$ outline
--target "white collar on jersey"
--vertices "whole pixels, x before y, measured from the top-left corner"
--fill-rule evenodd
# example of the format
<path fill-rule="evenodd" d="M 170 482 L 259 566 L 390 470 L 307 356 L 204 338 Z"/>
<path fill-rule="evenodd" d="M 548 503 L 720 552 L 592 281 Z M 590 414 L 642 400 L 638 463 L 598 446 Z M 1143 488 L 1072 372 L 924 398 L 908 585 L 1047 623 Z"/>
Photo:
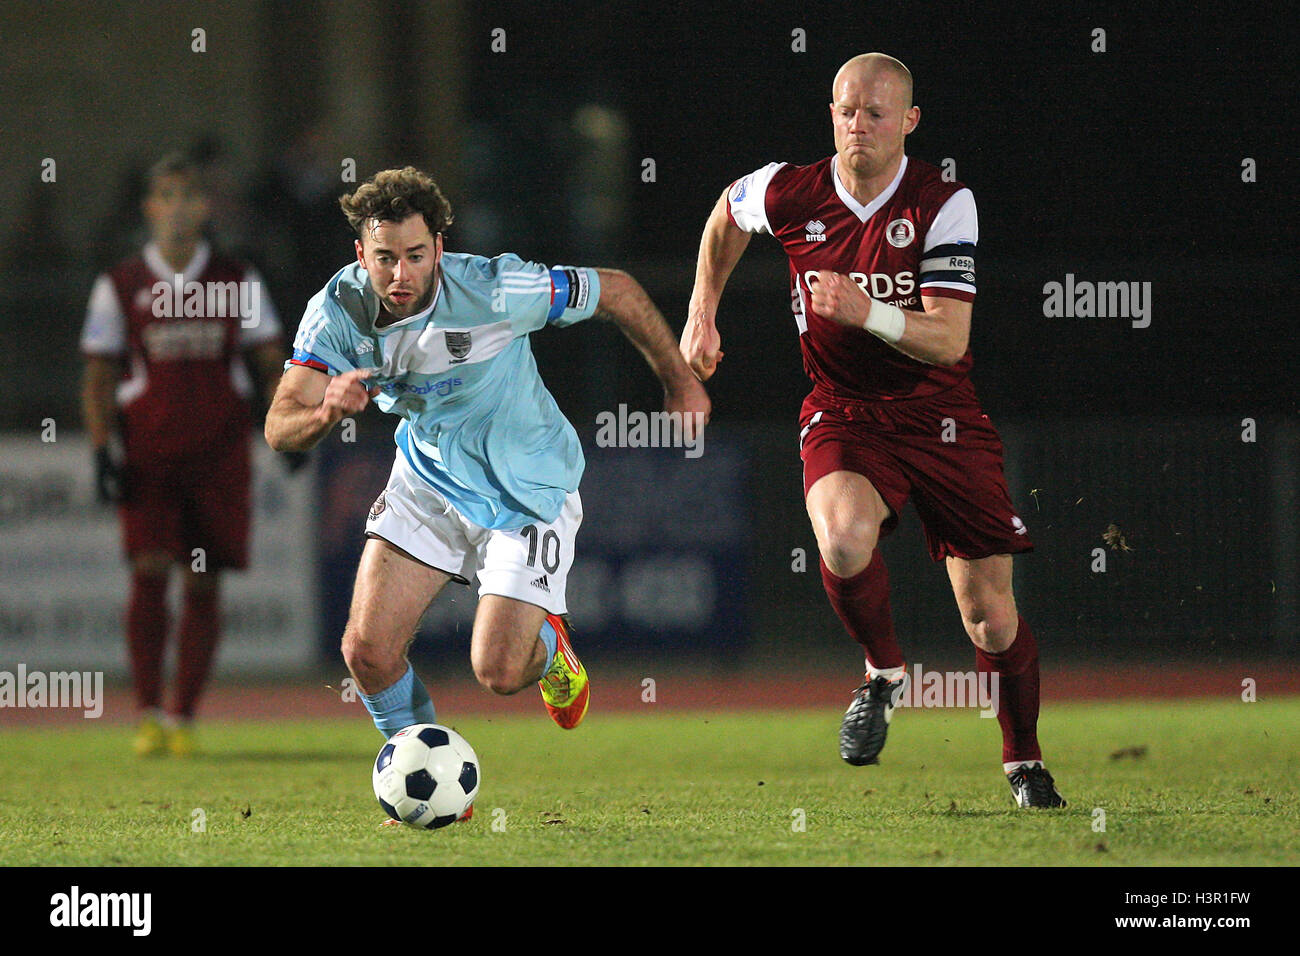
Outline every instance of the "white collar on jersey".
<path fill-rule="evenodd" d="M 149 241 L 143 249 L 143 257 L 147 267 L 158 279 L 168 282 L 174 281 L 175 271 L 163 258 L 155 241 Z M 206 268 L 211 256 L 211 249 L 208 241 L 200 239 L 197 245 L 191 259 L 182 272 L 184 282 L 196 280 Z"/>
<path fill-rule="evenodd" d="M 908 157 L 903 155 L 898 172 L 889 186 L 866 206 L 859 203 L 843 185 L 838 176 L 837 167 L 838 155 L 832 157 L 831 173 L 835 191 L 843 203 L 863 222 L 867 220 L 886 204 L 895 192 L 907 168 Z"/>

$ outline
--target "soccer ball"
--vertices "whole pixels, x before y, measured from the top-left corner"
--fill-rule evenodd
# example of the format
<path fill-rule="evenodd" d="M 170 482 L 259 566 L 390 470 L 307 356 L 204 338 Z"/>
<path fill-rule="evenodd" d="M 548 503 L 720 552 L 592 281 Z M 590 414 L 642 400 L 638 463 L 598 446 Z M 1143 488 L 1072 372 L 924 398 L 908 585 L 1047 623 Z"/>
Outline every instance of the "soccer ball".
<path fill-rule="evenodd" d="M 478 760 L 470 744 L 454 730 L 440 725 L 426 723 L 409 726 L 394 734 L 382 747 L 375 762 L 372 777 L 373 788 L 381 806 L 391 818 L 419 828 L 434 829 L 446 826 L 463 817 L 471 807 L 479 788 Z"/>

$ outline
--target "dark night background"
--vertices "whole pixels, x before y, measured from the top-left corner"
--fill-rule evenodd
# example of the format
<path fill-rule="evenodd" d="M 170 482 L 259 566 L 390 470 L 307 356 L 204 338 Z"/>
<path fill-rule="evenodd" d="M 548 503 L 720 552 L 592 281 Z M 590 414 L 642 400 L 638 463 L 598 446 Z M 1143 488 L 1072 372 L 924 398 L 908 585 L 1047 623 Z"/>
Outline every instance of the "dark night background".
<path fill-rule="evenodd" d="M 1008 478 L 1039 552 L 1017 563 L 1018 592 L 1045 644 L 1084 652 L 1172 655 L 1213 662 L 1230 653 L 1296 654 L 1295 436 L 1293 119 L 1300 52 L 1291 20 L 1267 9 L 1190 4 L 1029 10 L 906 3 L 688 5 L 647 3 L 243 3 L 134 3 L 118 18 L 91 4 L 7 4 L 0 18 L 6 81 L 0 95 L 1 150 L 11 183 L 0 228 L 0 339 L 11 364 L 0 425 L 33 433 L 46 416 L 76 420 L 79 330 L 93 275 L 137 243 L 139 171 L 165 147 L 200 149 L 223 176 L 232 213 L 214 225 L 214 238 L 259 263 L 291 332 L 309 295 L 353 255 L 337 207 L 339 157 L 356 157 L 359 180 L 385 165 L 415 163 L 439 178 L 458 213 L 447 247 L 488 254 L 509 250 L 542 262 L 622 267 L 641 280 L 677 332 L 683 324 L 701 228 L 715 199 L 730 181 L 774 159 L 808 164 L 834 151 L 827 107 L 834 70 L 852 54 L 880 49 L 910 66 L 922 117 L 907 153 L 936 164 L 951 157 L 980 212 L 979 290 L 972 329 L 975 387 L 1008 446 Z M 800 500 L 795 415 L 806 390 L 779 245 L 758 236 L 733 276 L 718 317 L 727 359 L 710 385 L 716 431 L 747 450 L 751 624 L 757 649 L 778 650 L 790 639 L 846 650 L 814 572 L 790 574 L 790 549 L 815 547 Z M 658 406 L 658 389 L 636 352 L 607 327 L 535 335 L 532 343 L 550 390 L 587 440 L 600 409 Z M 900 632 L 920 645 L 966 653 L 944 574 L 928 564 L 912 514 L 887 546 Z M 1070 274 L 1089 280 L 1153 283 L 1151 327 L 1116 318 L 1044 318 L 1043 285 Z M 1136 550 L 1112 553 L 1110 574 L 1089 574 L 1088 556 L 1110 521 L 1124 529 Z M 386 448 L 391 427 L 376 416 L 365 419 L 366 438 Z M 207 25 L 207 59 L 187 51 L 191 25 Z M 58 186 L 38 182 L 44 156 L 61 157 Z M 1259 422 L 1258 443 L 1241 442 L 1242 419 Z M 507 52 L 490 51 L 493 29 L 506 30 Z M 1091 52 L 1093 29 L 1105 29 L 1106 53 Z M 806 52 L 791 52 L 793 29 L 806 30 Z M 1256 182 L 1242 182 L 1243 159 L 1256 161 Z M 654 159 L 655 182 L 642 182 L 643 159 Z"/>

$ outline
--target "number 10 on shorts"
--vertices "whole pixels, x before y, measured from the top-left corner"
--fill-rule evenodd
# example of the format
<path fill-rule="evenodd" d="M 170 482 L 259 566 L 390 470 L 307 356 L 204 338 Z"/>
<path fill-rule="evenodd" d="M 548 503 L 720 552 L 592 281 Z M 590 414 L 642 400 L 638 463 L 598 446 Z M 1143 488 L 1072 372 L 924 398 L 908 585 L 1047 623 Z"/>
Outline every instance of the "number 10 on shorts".
<path fill-rule="evenodd" d="M 528 540 L 529 548 L 527 563 L 530 567 L 537 567 L 537 560 L 540 554 L 542 568 L 548 573 L 554 573 L 558 570 L 560 563 L 560 540 L 558 535 L 553 529 L 548 529 L 541 534 L 535 525 L 530 525 L 521 529 L 520 533 Z"/>

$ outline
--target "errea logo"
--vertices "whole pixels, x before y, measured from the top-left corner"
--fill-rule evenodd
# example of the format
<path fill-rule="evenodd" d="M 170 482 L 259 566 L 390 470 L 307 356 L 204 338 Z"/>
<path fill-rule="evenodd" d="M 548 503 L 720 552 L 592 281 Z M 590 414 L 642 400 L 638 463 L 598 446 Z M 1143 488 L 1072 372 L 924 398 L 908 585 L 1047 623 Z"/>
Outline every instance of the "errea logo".
<path fill-rule="evenodd" d="M 825 231 L 825 226 L 820 220 L 810 220 L 806 226 L 806 241 L 811 242 L 820 242 L 826 240 Z"/>

